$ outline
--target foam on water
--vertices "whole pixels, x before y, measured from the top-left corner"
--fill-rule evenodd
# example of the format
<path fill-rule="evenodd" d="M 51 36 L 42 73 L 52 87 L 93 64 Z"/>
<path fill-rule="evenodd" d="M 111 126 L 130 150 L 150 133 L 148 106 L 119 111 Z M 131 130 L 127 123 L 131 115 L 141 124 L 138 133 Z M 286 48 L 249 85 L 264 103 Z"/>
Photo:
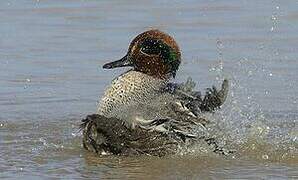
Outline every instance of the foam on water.
<path fill-rule="evenodd" d="M 238 69 L 239 70 L 227 73 L 224 71 L 222 55 L 219 52 L 220 58 L 217 64 L 210 68 L 210 72 L 216 74 L 216 79 L 220 82 L 223 78 L 229 76 L 231 87 L 227 102 L 223 105 L 223 109 L 218 112 L 210 118 L 216 121 L 216 128 L 220 129 L 220 133 L 219 137 L 227 144 L 234 148 L 236 152 L 235 157 L 240 158 L 249 158 L 262 161 L 294 163 L 298 162 L 298 147 L 297 134 L 298 130 L 297 121 L 298 115 L 295 111 L 288 115 L 284 114 L 279 117 L 269 112 L 264 112 L 262 107 L 257 101 L 255 95 L 264 96 L 268 95 L 271 92 L 265 88 L 262 92 L 256 92 L 261 90 L 260 89 L 256 90 L 251 87 L 247 87 L 245 83 L 250 84 L 249 81 L 253 81 L 258 77 L 264 77 L 271 78 L 273 75 L 271 71 L 257 63 L 252 63 L 247 59 L 240 59 L 237 63 Z"/>

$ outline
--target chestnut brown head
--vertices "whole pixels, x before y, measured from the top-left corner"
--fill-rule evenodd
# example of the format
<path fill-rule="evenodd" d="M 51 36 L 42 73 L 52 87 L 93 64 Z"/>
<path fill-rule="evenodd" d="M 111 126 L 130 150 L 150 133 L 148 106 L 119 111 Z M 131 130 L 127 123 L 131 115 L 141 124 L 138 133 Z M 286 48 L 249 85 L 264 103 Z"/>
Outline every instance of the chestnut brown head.
<path fill-rule="evenodd" d="M 109 69 L 119 67 L 130 66 L 134 68 L 134 70 L 142 72 L 152 76 L 160 78 L 175 77 L 177 71 L 181 61 L 181 54 L 179 48 L 177 44 L 173 38 L 167 34 L 158 30 L 150 30 L 140 34 L 132 40 L 127 53 L 124 57 L 119 60 L 105 64 L 103 67 Z"/>

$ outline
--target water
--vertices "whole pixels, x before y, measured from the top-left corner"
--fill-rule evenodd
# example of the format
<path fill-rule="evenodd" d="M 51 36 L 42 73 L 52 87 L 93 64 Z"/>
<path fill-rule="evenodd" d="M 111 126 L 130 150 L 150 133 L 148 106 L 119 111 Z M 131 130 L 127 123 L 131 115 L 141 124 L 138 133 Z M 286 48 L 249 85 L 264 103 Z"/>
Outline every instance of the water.
<path fill-rule="evenodd" d="M 221 179 L 225 178 L 292 179 L 298 178 L 297 126 L 298 116 L 298 80 L 297 76 L 298 66 L 298 20 L 298 3 L 294 1 L 247 1 L 243 0 L 221 1 L 113 1 L 96 1 L 62 0 L 56 1 L 9 0 L 0 2 L 0 147 L 0 178 L 53 178 L 57 177 L 74 178 L 122 178 L 197 179 L 202 178 Z M 125 54 L 128 44 L 132 38 L 150 27 L 158 28 L 173 35 L 181 47 L 183 55 L 183 62 L 177 76 L 177 81 L 183 81 L 190 75 L 198 84 L 198 89 L 202 90 L 214 84 L 218 85 L 225 76 L 231 80 L 231 91 L 223 109 L 215 115 L 214 120 L 219 122 L 237 153 L 231 157 L 219 157 L 207 154 L 161 158 L 149 157 L 121 157 L 113 156 L 97 157 L 91 153 L 84 151 L 81 145 L 81 134 L 78 130 L 80 119 L 96 110 L 96 101 L 113 78 L 125 70 L 104 70 L 100 68 L 103 63 L 120 58 Z"/>

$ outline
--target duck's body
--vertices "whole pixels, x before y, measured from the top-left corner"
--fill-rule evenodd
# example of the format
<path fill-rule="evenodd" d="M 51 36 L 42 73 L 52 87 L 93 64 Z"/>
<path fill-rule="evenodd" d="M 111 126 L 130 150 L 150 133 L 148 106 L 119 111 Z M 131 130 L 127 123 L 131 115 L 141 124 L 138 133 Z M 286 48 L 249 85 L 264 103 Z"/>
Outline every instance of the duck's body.
<path fill-rule="evenodd" d="M 170 82 L 175 76 L 181 61 L 181 54 L 178 46 L 174 39 L 169 35 L 158 30 L 150 30 L 139 35 L 131 42 L 127 54 L 120 60 L 105 64 L 103 67 L 108 69 L 132 65 L 133 69 L 126 72 L 115 78 L 105 92 L 99 103 L 97 111 L 97 116 L 88 116 L 83 125 L 84 131 L 83 133 L 84 137 L 83 143 L 85 148 L 97 152 L 101 152 L 101 149 L 114 153 L 121 154 L 121 149 L 117 146 L 122 140 L 126 150 L 137 150 L 136 148 L 144 147 L 149 153 L 158 146 L 162 149 L 166 148 L 168 143 L 175 144 L 170 151 L 176 148 L 188 139 L 194 142 L 200 139 L 208 139 L 208 133 L 205 127 L 208 121 L 200 117 L 200 113 L 206 111 L 213 111 L 221 106 L 226 98 L 228 90 L 228 82 L 225 80 L 220 91 L 214 89 L 208 89 L 207 93 L 203 99 L 200 93 L 193 91 L 194 84 L 191 80 L 184 84 L 175 84 Z M 109 122 L 113 124 L 102 125 Z M 160 137 L 155 136 L 160 133 Z M 144 143 L 145 138 L 148 142 Z"/>

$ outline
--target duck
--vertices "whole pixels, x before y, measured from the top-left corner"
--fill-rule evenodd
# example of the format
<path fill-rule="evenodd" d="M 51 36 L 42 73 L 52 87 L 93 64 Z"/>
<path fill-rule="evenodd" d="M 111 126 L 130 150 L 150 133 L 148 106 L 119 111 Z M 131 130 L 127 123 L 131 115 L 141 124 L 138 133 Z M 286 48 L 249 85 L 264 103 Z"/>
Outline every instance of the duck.
<path fill-rule="evenodd" d="M 194 90 L 195 85 L 194 81 L 190 78 L 184 83 L 177 83 L 173 82 L 174 79 L 181 63 L 181 52 L 179 46 L 172 36 L 157 29 L 153 29 L 144 32 L 136 36 L 131 42 L 125 56 L 118 60 L 107 63 L 103 65 L 103 69 L 110 69 L 126 67 L 130 67 L 130 69 L 116 77 L 107 88 L 104 93 L 99 102 L 96 113 L 89 115 L 82 120 L 81 128 L 83 131 L 83 147 L 88 150 L 100 154 L 104 154 L 108 153 L 121 155 L 140 154 L 144 154 L 160 156 L 177 153 L 179 151 L 187 149 L 195 144 L 202 143 L 211 148 L 212 152 L 226 154 L 230 153 L 217 144 L 215 140 L 210 134 L 207 127 L 210 121 L 203 117 L 202 114 L 215 111 L 221 107 L 225 101 L 228 93 L 228 79 L 224 80 L 219 91 L 215 86 L 207 89 L 204 98 L 200 92 Z"/>

